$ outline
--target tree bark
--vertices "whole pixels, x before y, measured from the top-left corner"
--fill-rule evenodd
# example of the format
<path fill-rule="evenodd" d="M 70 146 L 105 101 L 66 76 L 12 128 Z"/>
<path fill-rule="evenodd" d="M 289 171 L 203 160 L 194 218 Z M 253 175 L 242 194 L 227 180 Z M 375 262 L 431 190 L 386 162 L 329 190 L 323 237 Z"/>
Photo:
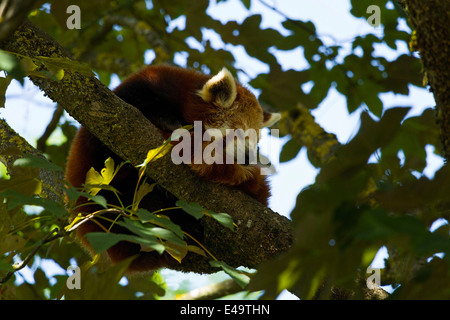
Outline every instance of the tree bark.
<path fill-rule="evenodd" d="M 16 168 L 14 166 L 14 162 L 18 159 L 28 155 L 45 158 L 41 152 L 33 147 L 24 139 L 17 134 L 4 120 L 0 119 L 0 160 L 7 168 L 9 175 L 14 176 Z M 63 176 L 62 172 L 49 170 L 42 168 L 39 171 L 39 178 L 42 182 L 42 192 L 43 196 L 57 202 L 61 201 L 60 195 L 64 187 L 61 183 Z"/>
<path fill-rule="evenodd" d="M 232 279 L 230 279 L 217 283 L 210 284 L 183 294 L 176 297 L 177 300 L 211 300 L 216 299 L 232 294 L 239 292 L 244 290 Z"/>
<path fill-rule="evenodd" d="M 242 192 L 199 178 L 184 165 L 174 165 L 168 155 L 150 164 L 147 169 L 146 175 L 158 182 L 162 186 L 177 197 L 186 201 L 198 203 L 208 209 L 218 212 L 225 212 L 231 215 L 238 226 L 236 233 L 228 230 L 210 218 L 203 218 L 201 222 L 205 231 L 203 245 L 219 259 L 233 266 L 257 267 L 259 263 L 271 259 L 291 246 L 293 239 L 290 221 L 285 217 L 279 215 Z M 30 79 L 54 101 L 58 102 L 66 111 L 96 136 L 121 158 L 129 161 L 134 165 L 142 164 L 149 149 L 160 146 L 163 140 L 155 126 L 135 108 L 127 104 L 117 97 L 94 76 L 88 76 L 66 69 L 64 77 L 61 81 L 31 76 Z M 68 58 L 68 54 L 54 39 L 29 21 L 25 21 L 8 40 L 0 44 L 2 49 L 30 57 L 61 57 Z M 179 266 L 178 270 L 200 272 L 214 272 L 218 270 L 209 265 L 208 259 L 196 254 L 192 254 L 187 256 Z M 45 69 L 45 65 L 39 65 L 40 70 Z"/>
<path fill-rule="evenodd" d="M 436 108 L 438 121 L 441 129 L 441 140 L 443 144 L 444 152 L 444 156 L 448 162 L 450 159 L 450 30 L 449 26 L 450 16 L 450 2 L 441 0 L 430 0 L 426 1 L 416 0 L 403 0 L 400 2 L 404 5 L 414 29 L 412 38 L 410 43 L 413 50 L 418 50 L 424 66 L 424 73 L 425 79 L 428 83 L 436 101 Z"/>
<path fill-rule="evenodd" d="M 311 163 L 319 167 L 321 167 L 334 157 L 335 152 L 342 146 L 335 135 L 327 132 L 319 125 L 315 121 L 313 117 L 308 109 L 299 104 L 298 107 L 284 113 L 279 125 L 281 135 L 291 135 L 293 139 L 297 142 L 299 146 L 306 147 L 308 153 L 308 157 Z"/>

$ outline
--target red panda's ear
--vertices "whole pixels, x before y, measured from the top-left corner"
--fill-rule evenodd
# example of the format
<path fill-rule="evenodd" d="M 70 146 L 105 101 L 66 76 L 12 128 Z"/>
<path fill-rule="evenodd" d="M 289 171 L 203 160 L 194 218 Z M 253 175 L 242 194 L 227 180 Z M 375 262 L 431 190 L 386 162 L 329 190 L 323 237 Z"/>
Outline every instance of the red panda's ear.
<path fill-rule="evenodd" d="M 219 73 L 207 81 L 201 90 L 198 91 L 199 96 L 206 102 L 211 102 L 221 107 L 226 108 L 230 107 L 233 103 L 236 98 L 237 93 L 235 80 L 231 73 L 224 67 Z"/>
<path fill-rule="evenodd" d="M 281 114 L 279 113 L 272 113 L 264 111 L 263 113 L 264 117 L 263 122 L 263 127 L 270 127 L 281 119 Z"/>

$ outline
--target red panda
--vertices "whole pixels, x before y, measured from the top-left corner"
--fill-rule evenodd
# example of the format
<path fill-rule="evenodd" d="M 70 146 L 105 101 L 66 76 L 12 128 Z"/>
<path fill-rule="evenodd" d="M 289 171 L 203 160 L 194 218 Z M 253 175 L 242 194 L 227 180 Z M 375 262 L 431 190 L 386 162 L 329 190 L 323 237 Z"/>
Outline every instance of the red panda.
<path fill-rule="evenodd" d="M 148 67 L 132 75 L 120 84 L 113 92 L 121 99 L 139 109 L 160 131 L 165 138 L 169 137 L 175 129 L 201 120 L 203 130 L 214 128 L 224 132 L 228 129 L 254 129 L 258 131 L 264 127 L 270 126 L 281 118 L 279 114 L 263 111 L 256 98 L 249 90 L 235 80 L 229 71 L 225 68 L 213 77 L 191 70 L 162 65 Z M 202 178 L 220 183 L 242 190 L 266 206 L 270 193 L 268 184 L 258 165 L 233 163 L 222 164 L 190 163 L 190 168 Z M 111 156 L 116 164 L 124 162 L 85 128 L 81 126 L 73 142 L 69 154 L 65 173 L 67 181 L 77 188 L 83 187 L 87 171 L 92 167 L 99 171 L 103 168 L 106 159 Z M 113 264 L 132 256 L 136 256 L 129 268 L 129 272 L 143 272 L 155 270 L 161 267 L 168 267 L 178 263 L 170 254 L 142 251 L 138 244 L 122 241 L 107 250 L 108 255 Z M 121 202 L 126 206 L 131 204 L 138 177 L 138 171 L 130 165 L 125 165 L 119 171 L 111 183 L 121 194 Z M 174 206 L 177 199 L 161 187 L 158 186 L 140 202 L 141 207 L 151 211 Z M 184 230 L 188 229 L 190 234 L 201 240 L 202 232 L 199 222 L 181 210 L 171 210 L 167 215 Z M 110 227 L 105 221 L 87 221 L 76 229 L 77 237 L 90 253 L 94 253 L 84 235 L 91 232 L 101 232 L 100 222 L 106 228 Z M 74 211 L 85 214 L 97 211 L 98 207 L 85 205 Z M 102 192 L 108 203 L 118 204 L 117 198 L 110 192 Z M 130 233 L 123 228 L 114 225 L 111 231 L 118 233 Z M 81 197 L 77 204 L 86 203 L 86 199 Z M 209 143 L 203 143 L 203 147 Z"/>

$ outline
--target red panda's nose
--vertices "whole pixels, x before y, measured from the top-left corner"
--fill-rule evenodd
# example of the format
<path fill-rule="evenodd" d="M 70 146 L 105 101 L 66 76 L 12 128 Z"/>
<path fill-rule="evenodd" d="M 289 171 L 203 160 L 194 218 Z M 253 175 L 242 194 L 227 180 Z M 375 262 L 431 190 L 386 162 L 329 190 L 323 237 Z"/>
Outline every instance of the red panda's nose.
<path fill-rule="evenodd" d="M 258 159 L 257 152 L 257 147 L 251 145 L 247 139 L 245 142 L 245 148 L 236 148 L 235 160 L 236 160 L 238 164 L 246 165 L 257 164 L 257 157 Z M 243 154 L 239 154 L 240 151 Z"/>
<path fill-rule="evenodd" d="M 257 162 L 257 149 L 253 148 L 251 148 L 247 145 L 246 144 L 245 153 L 245 161 L 244 165 L 256 164 Z"/>

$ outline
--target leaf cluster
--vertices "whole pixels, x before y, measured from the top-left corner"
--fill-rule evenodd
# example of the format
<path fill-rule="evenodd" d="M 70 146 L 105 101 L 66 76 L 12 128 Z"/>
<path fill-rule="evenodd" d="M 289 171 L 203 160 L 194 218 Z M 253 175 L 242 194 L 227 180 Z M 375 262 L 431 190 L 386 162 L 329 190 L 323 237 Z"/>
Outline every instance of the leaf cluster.
<path fill-rule="evenodd" d="M 42 158 L 28 155 L 15 161 L 15 173 L 11 179 L 0 179 L 0 195 L 3 199 L 1 209 L 2 224 L 1 235 L 4 240 L 0 249 L 0 271 L 7 273 L 0 284 L 4 284 L 18 267 L 13 267 L 12 260 L 19 255 L 30 251 L 26 247 L 43 241 L 37 237 L 51 230 L 50 235 L 56 230 L 60 230 L 64 240 L 59 244 L 61 248 L 70 244 L 69 234 L 88 221 L 93 222 L 104 219 L 110 221 L 111 225 L 108 230 L 101 225 L 105 232 L 88 233 L 86 237 L 98 255 L 122 240 L 140 244 L 144 251 L 155 251 L 159 254 L 167 253 L 180 263 L 189 252 L 205 256 L 209 255 L 212 260 L 211 265 L 222 269 L 233 278 L 243 287 L 247 285 L 249 280 L 243 273 L 216 259 L 201 243 L 170 220 L 163 212 L 180 208 L 197 219 L 201 218 L 205 215 L 216 220 L 233 231 L 236 225 L 228 214 L 207 210 L 195 203 L 187 203 L 179 199 L 176 207 L 162 209 L 152 212 L 139 207 L 141 200 L 152 191 L 155 184 L 150 185 L 142 179 L 146 166 L 168 152 L 172 145 L 167 142 L 160 147 L 149 151 L 146 159 L 140 167 L 140 178 L 137 184 L 133 203 L 127 207 L 108 204 L 103 196 L 98 194 L 101 190 L 114 193 L 121 204 L 120 193 L 110 184 L 124 163 L 115 167 L 113 159 L 109 157 L 105 162 L 105 167 L 98 173 L 93 167 L 88 171 L 83 190 L 76 190 L 68 182 L 59 202 L 44 198 L 42 194 L 42 183 L 38 175 L 40 167 L 51 171 L 61 171 L 60 167 Z M 131 260 L 127 260 L 100 273 L 96 272 L 101 266 L 97 257 L 93 262 L 87 261 L 82 266 L 83 290 L 77 293 L 70 290 L 62 282 L 68 278 L 57 275 L 57 285 L 51 285 L 41 271 L 35 273 L 36 280 L 47 289 L 39 298 L 64 298 L 69 299 L 116 298 L 122 295 L 123 288 L 117 292 L 116 286 L 124 275 Z M 153 283 L 146 290 L 145 297 L 154 298 L 154 294 L 161 296 L 165 293 L 160 286 Z M 93 204 L 103 208 L 93 213 L 80 213 L 75 216 L 70 212 Z M 36 217 L 29 217 L 23 206 L 35 206 L 45 210 Z M 36 298 L 20 292 L 10 293 L 7 285 L 5 298 Z M 116 224 L 128 230 L 132 234 L 115 233 L 109 230 Z M 102 215 L 106 213 L 113 213 L 117 215 L 114 221 Z M 52 251 L 52 257 L 56 260 L 59 254 L 50 245 L 48 249 Z M 88 198 L 88 202 L 77 205 L 77 200 L 81 197 Z M 34 229 L 36 234 L 32 238 L 28 238 L 28 228 Z M 33 258 L 37 252 L 32 250 L 27 256 Z M 194 241 L 197 245 L 188 244 L 187 239 Z M 135 290 L 128 286 L 129 294 Z M 148 277 L 149 283 L 154 282 Z M 6 151 L 2 156 L 8 156 Z M 67 224 L 70 216 L 71 223 Z"/>
<path fill-rule="evenodd" d="M 417 139 L 411 136 L 405 137 L 405 131 L 425 120 L 429 110 L 424 111 L 425 116 L 404 119 L 410 108 L 393 108 L 386 111 L 380 121 L 374 121 L 366 112 L 361 115 L 361 127 L 357 135 L 347 144 L 342 146 L 331 160 L 322 166 L 315 183 L 301 192 L 297 198 L 297 204 L 292 213 L 292 217 L 296 234 L 296 242 L 292 249 L 282 257 L 281 261 L 270 262 L 261 268 L 253 284 L 253 289 L 265 288 L 267 297 L 274 297 L 283 289 L 289 289 L 303 299 L 330 298 L 335 287 L 348 293 L 346 297 L 361 298 L 366 296 L 365 287 L 366 271 L 381 246 L 388 248 L 389 256 L 381 276 L 382 285 L 391 286 L 396 289 L 391 297 L 401 299 L 448 298 L 448 284 L 450 280 L 449 263 L 450 244 L 449 225 L 445 223 L 435 230 L 429 229 L 437 219 L 448 219 L 448 195 L 450 191 L 450 174 L 448 166 L 444 166 L 431 178 L 415 175 L 416 169 L 423 169 L 424 157 L 420 148 L 415 152 L 407 148 L 409 144 L 402 139 Z M 407 155 L 403 165 L 397 155 L 401 147 Z M 379 157 L 376 163 L 371 160 L 374 154 Z M 275 278 L 268 275 L 275 272 L 279 275 Z M 432 138 L 435 133 L 427 135 L 427 139 Z M 433 287 L 439 281 L 439 286 Z"/>

